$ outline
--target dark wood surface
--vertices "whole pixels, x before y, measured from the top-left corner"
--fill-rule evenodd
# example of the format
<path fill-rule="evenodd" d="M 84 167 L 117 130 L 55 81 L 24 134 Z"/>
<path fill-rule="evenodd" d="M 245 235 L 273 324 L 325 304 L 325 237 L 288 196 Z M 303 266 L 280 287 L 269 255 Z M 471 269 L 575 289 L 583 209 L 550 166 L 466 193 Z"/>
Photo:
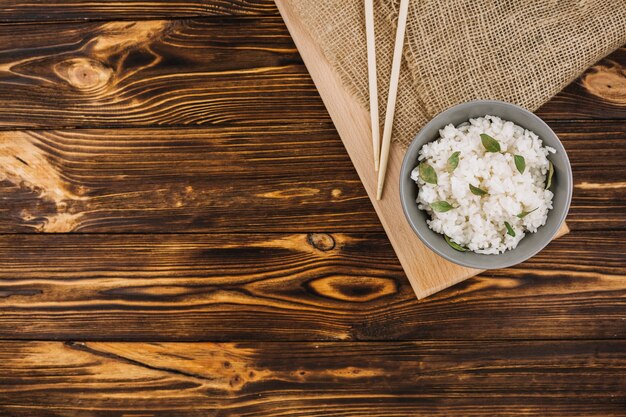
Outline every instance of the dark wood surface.
<path fill-rule="evenodd" d="M 524 415 L 535 414 L 545 416 L 584 415 L 621 416 L 624 412 L 624 386 L 626 382 L 626 353 L 621 341 L 605 340 L 568 343 L 550 341 L 464 342 L 310 342 L 277 343 L 273 342 L 211 343 L 39 342 L 8 342 L 0 346 L 0 384 L 5 387 L 4 413 L 16 416 L 44 416 L 74 415 L 85 416 L 237 416 L 403 416 L 418 415 L 439 416 Z M 29 370 L 24 368 L 24 363 L 32 364 Z"/>
<path fill-rule="evenodd" d="M 574 169 L 574 198 L 568 221 L 572 232 L 523 264 L 504 270 L 491 271 L 417 302 L 311 80 L 271 0 L 210 1 L 7 1 L 0 8 L 0 213 L 0 416 L 281 416 L 626 415 L 626 167 L 626 47 L 599 62 L 538 111 L 563 140 Z"/>
<path fill-rule="evenodd" d="M 279 15 L 273 0 L 105 0 L 99 1 L 83 0 L 3 0 L 0 12 L 0 21 L 9 22 L 19 22 L 61 20 L 107 20 L 170 19 L 196 17 L 267 15 Z"/>
<path fill-rule="evenodd" d="M 616 244 L 624 232 L 573 232 L 530 260 L 511 269 L 489 272 L 418 302 L 384 234 L 311 234 L 61 235 L 11 235 L 0 238 L 0 283 L 0 316 L 0 339 L 85 340 L 193 341 L 412 340 L 439 339 L 585 339 L 626 338 L 623 322 L 626 295 L 623 246 Z"/>

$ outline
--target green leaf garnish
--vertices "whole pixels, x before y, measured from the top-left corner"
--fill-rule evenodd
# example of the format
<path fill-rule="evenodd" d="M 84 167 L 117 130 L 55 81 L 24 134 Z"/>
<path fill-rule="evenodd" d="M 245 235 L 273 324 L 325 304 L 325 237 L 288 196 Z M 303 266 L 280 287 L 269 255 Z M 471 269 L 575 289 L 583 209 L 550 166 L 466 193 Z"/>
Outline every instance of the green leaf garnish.
<path fill-rule="evenodd" d="M 427 183 L 431 183 L 432 184 L 437 185 L 437 175 L 433 167 L 426 163 L 427 162 L 422 162 L 419 166 L 419 175 L 422 180 Z"/>
<path fill-rule="evenodd" d="M 537 210 L 539 207 L 536 208 L 530 211 L 523 211 L 516 216 L 521 219 L 522 219 L 528 215 L 529 214 Z"/>
<path fill-rule="evenodd" d="M 445 201 L 439 201 L 431 203 L 431 207 L 432 209 L 437 212 L 446 212 L 454 208 L 452 205 Z"/>
<path fill-rule="evenodd" d="M 448 158 L 447 163 L 447 169 L 449 172 L 453 172 L 457 167 L 459 162 L 459 159 L 460 151 L 456 151 Z"/>
<path fill-rule="evenodd" d="M 547 181 L 546 185 L 546 189 L 549 189 L 552 183 L 552 181 L 554 173 L 554 167 L 552 162 L 550 160 L 549 162 L 549 167 Z"/>
<path fill-rule="evenodd" d="M 469 183 L 469 188 L 473 195 L 482 196 L 488 193 L 487 192 L 487 191 L 481 189 L 470 184 Z"/>
<path fill-rule="evenodd" d="M 517 236 L 516 235 L 514 230 L 511 225 L 507 222 L 505 221 L 504 223 L 507 230 L 507 234 L 513 237 Z"/>
<path fill-rule="evenodd" d="M 447 243 L 454 249 L 461 252 L 465 252 L 469 250 L 468 249 L 454 242 L 446 235 L 444 235 L 444 238 Z"/>
<path fill-rule="evenodd" d="M 515 165 L 518 170 L 521 173 L 519 174 L 523 174 L 525 170 L 525 159 L 523 156 L 519 155 L 514 155 L 514 159 Z"/>
<path fill-rule="evenodd" d="M 483 145 L 488 152 L 500 152 L 501 148 L 499 142 L 492 137 L 486 134 L 480 134 L 481 140 Z"/>

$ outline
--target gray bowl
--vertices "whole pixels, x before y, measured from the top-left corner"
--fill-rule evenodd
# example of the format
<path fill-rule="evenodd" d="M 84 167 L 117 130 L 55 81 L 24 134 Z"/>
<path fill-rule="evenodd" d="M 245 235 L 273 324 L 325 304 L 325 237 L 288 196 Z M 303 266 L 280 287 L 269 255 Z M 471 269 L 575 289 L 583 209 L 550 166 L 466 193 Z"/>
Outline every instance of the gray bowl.
<path fill-rule="evenodd" d="M 518 106 L 509 103 L 497 101 L 472 101 L 455 106 L 439 114 L 420 130 L 406 152 L 401 169 L 400 178 L 400 195 L 404 212 L 411 226 L 425 245 L 444 258 L 459 265 L 479 269 L 492 269 L 503 268 L 518 264 L 532 257 L 545 247 L 555 236 L 565 219 L 568 212 L 572 196 L 573 182 L 571 167 L 566 151 L 557 136 L 544 121 L 534 114 Z M 538 229 L 537 233 L 529 233 L 521 240 L 516 248 L 497 255 L 487 255 L 470 252 L 459 252 L 449 246 L 445 241 L 442 235 L 432 231 L 426 223 L 429 214 L 419 209 L 416 200 L 419 186 L 410 178 L 410 173 L 418 164 L 417 160 L 419 151 L 423 145 L 438 138 L 440 129 L 449 124 L 458 125 L 472 118 L 485 116 L 492 115 L 512 122 L 535 133 L 542 139 L 544 144 L 556 149 L 557 153 L 550 156 L 554 169 L 553 183 L 550 189 L 554 192 L 553 209 L 549 211 L 546 224 Z"/>

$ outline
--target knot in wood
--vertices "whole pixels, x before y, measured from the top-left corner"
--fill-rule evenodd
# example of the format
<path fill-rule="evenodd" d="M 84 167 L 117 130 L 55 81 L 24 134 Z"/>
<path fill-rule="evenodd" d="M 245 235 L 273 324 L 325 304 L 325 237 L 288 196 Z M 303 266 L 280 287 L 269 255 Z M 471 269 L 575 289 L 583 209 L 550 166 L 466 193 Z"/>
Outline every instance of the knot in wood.
<path fill-rule="evenodd" d="M 310 245 L 319 250 L 324 252 L 329 251 L 335 248 L 335 241 L 331 235 L 323 233 L 311 233 L 307 235 L 307 240 Z"/>
<path fill-rule="evenodd" d="M 318 295 L 328 298 L 336 300 L 352 302 L 367 302 L 375 300 L 397 292 L 398 290 L 395 281 L 389 278 L 367 277 L 333 276 L 320 278 L 307 282 L 307 286 Z"/>
<path fill-rule="evenodd" d="M 98 61 L 88 58 L 72 58 L 64 61 L 58 64 L 55 69 L 56 74 L 75 88 L 85 91 L 98 90 L 108 84 L 112 76 L 112 70 Z"/>
<path fill-rule="evenodd" d="M 626 105 L 626 68 L 617 64 L 608 66 L 602 65 L 597 65 L 582 78 L 581 84 L 588 92 L 605 100 L 616 104 L 622 106 Z"/>

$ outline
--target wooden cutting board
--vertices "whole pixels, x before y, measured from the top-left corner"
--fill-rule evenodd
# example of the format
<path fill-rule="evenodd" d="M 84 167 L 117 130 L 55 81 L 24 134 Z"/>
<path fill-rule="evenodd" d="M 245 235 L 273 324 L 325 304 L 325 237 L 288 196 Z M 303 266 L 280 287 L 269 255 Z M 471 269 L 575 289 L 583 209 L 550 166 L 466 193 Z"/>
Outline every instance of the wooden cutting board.
<path fill-rule="evenodd" d="M 376 200 L 377 178 L 374 171 L 371 141 L 370 113 L 343 87 L 339 77 L 303 25 L 287 0 L 275 0 L 281 14 L 334 123 L 381 222 L 405 272 L 418 298 L 423 298 L 475 275 L 482 271 L 459 266 L 440 257 L 425 246 L 411 229 L 402 211 L 399 193 L 399 174 L 403 156 L 402 150 L 393 144 L 390 154 L 384 196 L 381 201 Z M 560 231 L 559 236 L 568 232 L 568 227 L 564 224 Z"/>

